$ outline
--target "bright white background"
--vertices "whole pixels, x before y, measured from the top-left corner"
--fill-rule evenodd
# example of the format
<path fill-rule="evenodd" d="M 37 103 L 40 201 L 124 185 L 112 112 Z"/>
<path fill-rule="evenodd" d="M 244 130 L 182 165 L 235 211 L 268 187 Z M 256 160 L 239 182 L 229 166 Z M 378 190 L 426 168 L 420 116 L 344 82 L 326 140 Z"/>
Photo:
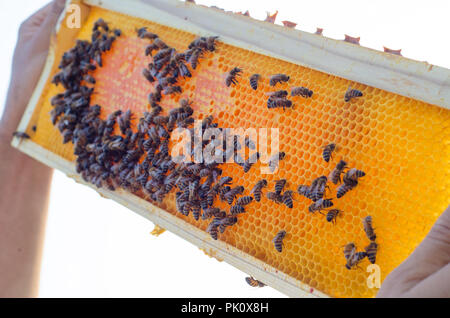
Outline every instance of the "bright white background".
<path fill-rule="evenodd" d="M 149 234 L 153 227 L 152 223 L 110 200 L 103 199 L 94 191 L 78 184 L 59 172 L 54 173 L 41 276 L 40 296 L 45 297 L 261 297 L 283 297 L 280 293 L 269 287 L 255 289 L 247 286 L 244 280 L 245 274 L 228 265 L 207 257 L 197 248 L 167 231 L 157 238 Z M 197 0 L 197 3 L 221 7 L 227 10 L 242 11 L 249 9 L 253 18 L 264 19 L 267 11 L 279 10 L 277 21 L 288 20 L 298 23 L 297 29 L 314 32 L 316 27 L 324 27 L 324 36 L 342 40 L 345 34 L 361 37 L 361 45 L 382 50 L 383 45 L 393 49 L 402 48 L 403 56 L 450 68 L 450 45 L 448 40 L 450 1 L 440 0 L 416 1 L 339 1 L 331 0 L 327 1 L 311 0 L 307 1 L 269 0 L 245 1 L 241 0 L 203 1 Z M 28 16 L 48 2 L 47 0 L 25 0 L 9 1 L 1 0 L 0 5 L 0 29 L 2 33 L 0 56 L 0 111 L 3 110 L 10 73 L 11 60 L 19 25 Z"/>

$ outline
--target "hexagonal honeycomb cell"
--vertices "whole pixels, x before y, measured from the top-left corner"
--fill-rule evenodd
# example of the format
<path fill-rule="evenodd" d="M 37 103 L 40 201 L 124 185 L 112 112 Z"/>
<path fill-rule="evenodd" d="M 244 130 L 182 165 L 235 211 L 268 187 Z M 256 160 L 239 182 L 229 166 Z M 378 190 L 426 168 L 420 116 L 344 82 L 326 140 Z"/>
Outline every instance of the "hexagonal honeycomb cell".
<path fill-rule="evenodd" d="M 330 172 L 339 159 L 345 159 L 349 165 L 365 171 L 366 175 L 356 188 L 335 202 L 335 206 L 343 211 L 336 224 L 328 223 L 323 215 L 308 213 L 309 200 L 296 195 L 293 210 L 264 199 L 250 205 L 247 213 L 240 215 L 238 223 L 219 235 L 219 239 L 328 295 L 335 297 L 373 297 L 378 289 L 370 289 L 366 283 L 367 275 L 365 268 L 370 263 L 365 259 L 360 265 L 362 269 L 346 270 L 342 247 L 349 242 L 354 242 L 360 250 L 370 243 L 364 234 L 361 218 L 372 215 L 379 245 L 377 263 L 380 267 L 382 280 L 410 254 L 427 233 L 438 216 L 448 206 L 450 196 L 449 133 L 450 111 L 442 108 L 247 50 L 219 42 L 215 53 L 207 53 L 193 72 L 193 78 L 181 79 L 182 95 L 175 97 L 164 97 L 161 104 L 165 110 L 177 107 L 179 99 L 186 97 L 194 101 L 195 116 L 199 118 L 212 114 L 220 127 L 267 128 L 279 128 L 281 150 L 287 154 L 275 175 L 260 175 L 259 162 L 247 174 L 236 164 L 222 164 L 223 175 L 233 176 L 233 184 L 243 185 L 248 193 L 255 183 L 263 177 L 269 180 L 269 190 L 276 179 L 286 178 L 290 189 L 295 190 L 299 184 L 308 184 L 316 177 Z M 100 17 L 124 33 L 113 45 L 113 49 L 104 55 L 104 66 L 93 73 L 97 81 L 91 103 L 102 105 L 102 119 L 116 109 L 131 109 L 139 116 L 148 109 L 147 95 L 154 87 L 142 77 L 142 70 L 152 59 L 143 55 L 147 41 L 136 38 L 135 28 L 145 26 L 178 51 L 183 51 L 197 35 L 148 21 L 93 7 L 78 37 L 89 40 L 93 23 Z M 49 84 L 29 126 L 36 124 L 38 128 L 36 133 L 28 129 L 33 141 L 52 152 L 68 160 L 75 160 L 72 143 L 63 145 L 60 133 L 51 124 L 49 114 L 51 106 L 48 100 L 62 89 Z M 288 83 L 277 85 L 277 89 L 289 89 L 294 86 L 306 86 L 314 91 L 312 98 L 292 97 L 295 106 L 291 109 L 267 109 L 267 92 L 274 90 L 269 85 L 269 77 L 276 73 L 285 73 L 292 77 Z M 208 221 L 195 221 L 192 216 L 186 217 L 176 212 L 174 190 L 159 207 L 204 231 Z M 243 74 L 236 86 L 228 87 L 224 86 L 224 74 L 237 65 L 244 69 Z M 287 231 L 282 254 L 274 250 L 272 239 L 281 228 Z M 330 162 L 326 163 L 322 158 L 322 146 L 334 141 L 339 146 Z M 364 96 L 346 103 L 343 97 L 349 85 L 363 92 Z M 247 78 L 254 73 L 263 75 L 257 91 L 251 89 Z M 226 203 L 218 203 L 219 207 L 226 208 Z M 335 193 L 335 185 L 329 190 Z"/>

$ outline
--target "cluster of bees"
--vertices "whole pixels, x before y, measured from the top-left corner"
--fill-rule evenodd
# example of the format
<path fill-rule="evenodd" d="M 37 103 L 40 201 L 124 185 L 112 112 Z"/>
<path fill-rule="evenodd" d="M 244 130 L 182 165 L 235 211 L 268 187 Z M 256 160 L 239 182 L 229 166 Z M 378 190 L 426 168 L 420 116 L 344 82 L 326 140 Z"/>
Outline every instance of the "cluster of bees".
<path fill-rule="evenodd" d="M 173 48 L 169 46 L 154 33 L 148 31 L 146 27 L 136 30 L 139 38 L 150 40 L 152 43 L 146 46 L 144 54 L 152 56 L 153 62 L 148 64 L 148 68 L 144 68 L 142 72 L 144 76 L 150 83 L 154 83 L 157 79 L 158 84 L 156 84 L 153 92 L 149 94 L 148 99 L 149 103 L 152 107 L 156 107 L 161 100 L 162 94 L 166 95 L 179 94 L 183 91 L 180 86 L 176 84 L 179 78 L 193 77 L 187 65 L 188 63 L 194 69 L 196 69 L 200 59 L 206 51 L 214 52 L 216 47 L 215 42 L 218 36 L 204 37 L 200 37 L 191 42 L 187 50 L 183 52 L 179 53 Z"/>
<path fill-rule="evenodd" d="M 278 108 L 282 108 L 284 110 L 293 106 L 292 100 L 287 99 L 289 92 L 285 90 L 279 90 L 266 93 L 268 96 L 267 105 L 267 109 Z M 238 84 L 238 76 L 242 76 L 243 68 L 235 67 L 226 74 L 225 84 L 229 87 Z M 300 86 L 291 88 L 291 96 L 301 96 L 305 98 L 309 98 L 313 96 L 313 91 L 305 87 Z M 283 74 L 275 74 L 269 77 L 269 85 L 274 87 L 279 83 L 285 83 L 290 80 L 290 76 Z M 354 98 L 360 97 L 364 96 L 362 92 L 349 86 L 344 95 L 344 101 L 349 102 Z M 253 90 L 257 90 L 259 82 L 262 78 L 262 75 L 256 73 L 249 77 L 249 82 L 250 86 Z"/>
<path fill-rule="evenodd" d="M 163 108 L 158 104 L 164 95 L 180 94 L 182 90 L 177 83 L 180 78 L 192 77 L 190 68 L 195 69 L 205 53 L 215 51 L 217 37 L 199 37 L 190 43 L 187 50 L 180 53 L 160 39 L 158 35 L 149 31 L 144 27 L 136 30 L 139 38 L 152 41 L 145 47 L 145 54 L 152 57 L 152 61 L 142 72 L 143 76 L 154 85 L 154 90 L 149 95 L 148 101 L 152 109 L 137 120 L 131 111 L 118 110 L 108 115 L 106 120 L 100 119 L 101 105 L 89 105 L 94 89 L 95 79 L 89 73 L 102 66 L 102 53 L 110 50 L 116 38 L 122 35 L 119 29 L 111 30 L 106 22 L 100 19 L 93 26 L 91 41 L 78 40 L 73 48 L 63 54 L 59 67 L 60 71 L 52 78 L 52 83 L 63 86 L 65 91 L 51 98 L 52 110 L 50 114 L 52 123 L 57 126 L 63 137 L 63 143 L 73 142 L 76 159 L 76 170 L 84 180 L 100 188 L 104 187 L 110 190 L 121 188 L 152 201 L 162 202 L 166 195 L 174 189 L 178 189 L 175 194 L 177 211 L 186 216 L 192 213 L 195 220 L 211 220 L 206 230 L 215 241 L 219 234 L 238 222 L 238 218 L 253 201 L 261 202 L 263 189 L 269 185 L 266 179 L 259 180 L 246 196 L 244 186 L 232 186 L 232 177 L 222 175 L 222 170 L 216 162 L 195 163 L 191 162 L 179 163 L 169 155 L 169 142 L 172 131 L 177 127 L 187 128 L 195 136 L 192 102 L 186 99 L 180 99 L 179 106 L 163 116 Z M 337 199 L 358 185 L 358 178 L 365 176 L 363 171 L 352 168 L 345 172 L 347 164 L 341 160 L 328 177 L 322 176 L 312 181 L 311 185 L 300 185 L 296 192 L 314 201 L 309 207 L 310 213 L 319 212 L 334 205 L 331 198 L 324 198 L 328 179 L 336 184 L 342 182 L 337 191 Z M 285 178 L 275 182 L 274 191 L 266 194 L 267 199 L 292 209 L 295 191 L 284 188 L 288 183 Z M 345 249 L 348 268 L 355 266 L 362 258 L 363 254 L 375 262 L 376 244 L 373 239 L 365 252 L 358 252 L 348 244 Z M 293 102 L 287 99 L 288 91 L 281 90 L 269 93 L 268 108 L 290 108 Z M 242 74 L 242 69 L 235 67 L 228 73 L 225 84 L 229 86 L 238 84 L 237 78 Z M 246 160 L 237 160 L 246 173 L 259 158 L 259 153 L 255 152 Z M 312 97 L 313 92 L 306 87 L 293 87 L 290 96 Z M 278 152 L 269 159 L 269 167 L 272 172 L 277 168 L 279 161 L 285 158 L 285 152 Z M 286 231 L 280 230 L 273 240 L 275 249 L 281 253 Z M 269 80 L 270 86 L 289 81 L 290 77 L 283 74 L 275 74 Z M 201 129 L 216 128 L 225 131 L 214 122 L 211 115 L 202 120 Z M 328 163 L 336 145 L 331 144 L 324 147 L 323 158 Z M 349 87 L 345 95 L 346 102 L 363 94 Z M 253 74 L 249 80 L 251 88 L 257 90 L 261 75 Z M 335 222 L 340 210 L 332 209 L 327 211 L 326 220 Z M 216 198 L 229 204 L 228 212 L 214 206 Z M 249 285 L 263 287 L 262 283 L 248 276 L 246 280 Z M 244 145 L 250 149 L 256 149 L 253 141 L 246 137 Z M 235 138 L 233 151 L 235 159 L 241 146 Z M 203 149 L 215 140 L 202 142 Z M 131 127 L 135 120 L 137 128 L 135 132 Z M 189 155 L 194 156 L 194 145 Z M 23 133 L 15 132 L 19 138 Z"/>
<path fill-rule="evenodd" d="M 378 246 L 376 242 L 376 235 L 373 228 L 372 223 L 372 217 L 369 215 L 363 219 L 363 226 L 367 237 L 370 241 L 369 245 L 365 247 L 365 251 L 357 251 L 355 244 L 352 242 L 345 245 L 344 250 L 344 256 L 347 261 L 346 265 L 345 265 L 347 269 L 350 269 L 358 266 L 358 265 L 366 256 L 373 265 L 376 261 L 376 257 Z"/>
<path fill-rule="evenodd" d="M 191 213 L 195 219 L 213 219 L 207 230 L 213 239 L 217 239 L 218 231 L 223 232 L 227 226 L 237 223 L 237 215 L 245 212 L 245 206 L 254 201 L 252 196 L 240 196 L 245 191 L 242 186 L 231 187 L 232 177 L 221 177 L 222 171 L 217 163 L 176 163 L 169 154 L 169 142 L 171 133 L 176 127 L 189 128 L 194 136 L 192 103 L 186 99 L 180 99 L 180 107 L 170 110 L 169 114 L 164 117 L 162 108 L 158 103 L 163 96 L 181 92 L 181 87 L 175 85 L 180 77 L 192 77 L 189 67 L 196 68 L 200 57 L 207 51 L 214 52 L 216 37 L 199 37 L 193 41 L 185 52 L 178 53 L 166 44 L 155 34 L 148 31 L 145 27 L 137 30 L 137 36 L 142 39 L 148 39 L 152 41 L 145 49 L 145 54 L 153 56 L 153 61 L 143 71 L 143 76 L 152 83 L 158 81 L 153 92 L 149 93 L 149 103 L 152 109 L 137 120 L 130 110 L 124 111 L 118 110 L 110 114 L 103 120 L 99 117 L 101 110 L 100 105 L 90 105 L 90 98 L 94 89 L 95 79 L 88 73 L 102 66 L 101 53 L 110 50 L 115 38 L 122 33 L 117 29 L 111 31 L 106 22 L 100 19 L 93 26 L 92 41 L 77 41 L 75 47 L 65 53 L 59 66 L 61 71 L 55 75 L 52 81 L 55 85 L 62 85 L 66 90 L 52 98 L 51 120 L 61 131 L 64 143 L 73 142 L 76 158 L 76 169 L 86 182 L 112 190 L 118 187 L 157 202 L 162 202 L 164 198 L 172 189 L 177 188 L 176 197 L 176 209 L 185 216 Z M 217 196 L 231 205 L 228 213 L 213 206 Z M 202 129 L 218 128 L 211 115 L 202 120 Z M 241 163 L 245 171 L 249 170 L 254 161 L 248 159 Z M 254 149 L 254 143 L 247 139 L 245 145 Z M 137 132 L 131 128 L 134 120 L 137 121 Z M 116 123 L 121 134 L 115 134 Z M 253 190 L 258 197 L 258 186 Z M 201 146 L 206 147 L 210 143 L 206 142 Z"/>

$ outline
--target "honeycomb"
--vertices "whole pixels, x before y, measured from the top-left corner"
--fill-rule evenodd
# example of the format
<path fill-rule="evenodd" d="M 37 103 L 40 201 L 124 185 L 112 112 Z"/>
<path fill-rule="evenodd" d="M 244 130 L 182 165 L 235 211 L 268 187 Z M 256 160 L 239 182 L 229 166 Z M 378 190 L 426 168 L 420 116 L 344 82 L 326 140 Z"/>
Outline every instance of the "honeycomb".
<path fill-rule="evenodd" d="M 379 245 L 377 263 L 380 267 L 382 280 L 409 255 L 424 237 L 440 214 L 450 202 L 449 128 L 450 122 L 450 111 L 439 107 L 240 48 L 219 42 L 215 53 L 207 53 L 193 72 L 193 78 L 181 79 L 182 95 L 175 97 L 164 97 L 160 104 L 167 110 L 177 106 L 180 97 L 194 100 L 195 117 L 202 118 L 211 114 L 220 127 L 265 128 L 279 128 L 281 150 L 287 154 L 275 175 L 261 175 L 258 162 L 247 174 L 236 164 L 222 164 L 223 175 L 233 176 L 233 184 L 245 186 L 245 196 L 259 179 L 267 178 L 271 190 L 276 179 L 284 178 L 288 180 L 287 188 L 295 190 L 299 184 L 309 184 L 311 180 L 323 174 L 328 175 L 339 159 L 347 160 L 349 166 L 364 170 L 366 175 L 356 188 L 335 202 L 335 207 L 344 211 L 335 224 L 326 222 L 324 215 L 308 213 L 309 199 L 296 195 L 293 210 L 265 199 L 248 206 L 246 213 L 240 215 L 238 223 L 220 235 L 219 239 L 260 260 L 317 290 L 334 297 L 373 297 L 377 291 L 366 286 L 368 259 L 360 263 L 361 269 L 347 270 L 341 247 L 353 241 L 360 250 L 369 243 L 364 233 L 361 218 L 372 215 Z M 153 89 L 151 84 L 142 77 L 141 71 L 152 59 L 143 55 L 147 41 L 136 38 L 135 28 L 145 26 L 174 48 L 182 52 L 197 35 L 148 21 L 93 7 L 86 22 L 79 32 L 79 39 L 90 39 L 92 25 L 100 16 L 111 25 L 122 30 L 124 34 L 114 42 L 113 49 L 103 55 L 104 66 L 93 73 L 97 81 L 91 103 L 102 105 L 102 119 L 116 109 L 130 109 L 139 116 L 148 109 L 147 94 Z M 47 85 L 27 131 L 35 143 L 68 160 L 75 160 L 72 143 L 63 145 L 60 133 L 50 122 L 50 98 L 61 91 L 60 87 Z M 291 78 L 288 83 L 277 85 L 277 89 L 288 89 L 293 86 L 306 86 L 314 91 L 312 98 L 292 97 L 295 106 L 291 109 L 266 109 L 267 93 L 273 90 L 269 85 L 269 76 L 278 73 L 288 74 Z M 208 226 L 207 221 L 195 221 L 192 216 L 186 217 L 176 212 L 174 190 L 159 206 L 168 212 L 203 230 Z M 236 86 L 228 87 L 224 85 L 224 74 L 236 66 L 243 68 L 243 75 Z M 329 164 L 322 159 L 322 146 L 334 141 L 339 146 Z M 281 228 L 287 231 L 282 254 L 276 252 L 271 241 Z M 364 96 L 345 104 L 343 96 L 349 85 L 363 92 Z M 262 74 L 258 90 L 251 90 L 247 77 L 254 73 Z M 36 123 L 38 132 L 32 132 L 30 127 Z M 217 207 L 228 208 L 225 203 L 218 202 Z M 335 185 L 330 190 L 335 193 Z"/>

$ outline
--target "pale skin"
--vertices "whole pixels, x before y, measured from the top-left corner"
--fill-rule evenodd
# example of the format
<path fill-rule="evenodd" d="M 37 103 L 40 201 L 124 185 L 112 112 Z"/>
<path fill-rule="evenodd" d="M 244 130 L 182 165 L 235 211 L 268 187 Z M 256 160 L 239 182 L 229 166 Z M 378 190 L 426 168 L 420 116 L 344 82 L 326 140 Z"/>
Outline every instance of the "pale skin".
<path fill-rule="evenodd" d="M 4 112 L 0 124 L 0 188 L 0 297 L 37 297 L 42 249 L 52 170 L 21 153 L 10 146 L 12 134 L 16 129 L 41 72 L 47 55 L 51 33 L 63 8 L 64 0 L 54 1 L 37 12 L 22 24 L 14 55 L 11 80 Z M 440 217 L 425 239 L 410 256 L 385 279 L 377 296 L 382 297 L 450 297 L 450 206 Z"/>

